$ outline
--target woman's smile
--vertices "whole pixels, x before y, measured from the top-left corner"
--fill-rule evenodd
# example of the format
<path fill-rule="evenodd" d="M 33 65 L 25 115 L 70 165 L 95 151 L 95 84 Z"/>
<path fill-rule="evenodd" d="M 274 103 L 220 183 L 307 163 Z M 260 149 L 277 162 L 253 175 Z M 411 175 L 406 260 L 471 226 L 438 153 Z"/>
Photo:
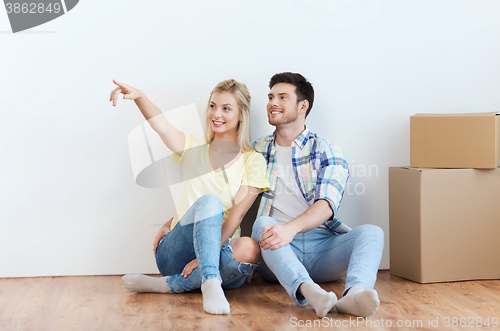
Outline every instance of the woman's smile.
<path fill-rule="evenodd" d="M 225 122 L 217 120 L 212 120 L 213 125 L 216 127 L 220 127 L 224 125 L 225 123 Z"/>

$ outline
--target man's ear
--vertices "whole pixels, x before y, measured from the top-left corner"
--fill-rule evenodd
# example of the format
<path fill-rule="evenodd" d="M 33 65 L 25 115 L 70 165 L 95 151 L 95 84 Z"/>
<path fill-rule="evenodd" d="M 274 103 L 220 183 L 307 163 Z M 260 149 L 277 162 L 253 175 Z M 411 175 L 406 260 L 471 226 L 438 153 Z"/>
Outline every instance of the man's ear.
<path fill-rule="evenodd" d="M 306 113 L 306 112 L 309 108 L 309 103 L 307 99 L 303 99 L 305 100 L 299 102 L 299 114 Z"/>

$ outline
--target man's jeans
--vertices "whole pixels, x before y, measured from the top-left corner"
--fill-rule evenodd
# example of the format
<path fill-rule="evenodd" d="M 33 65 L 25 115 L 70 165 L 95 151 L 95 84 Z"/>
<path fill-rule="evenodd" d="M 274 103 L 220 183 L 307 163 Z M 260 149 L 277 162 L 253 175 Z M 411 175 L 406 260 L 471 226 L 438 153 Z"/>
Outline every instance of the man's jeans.
<path fill-rule="evenodd" d="M 367 289 L 373 289 L 375 282 L 384 244 L 384 233 L 378 226 L 370 225 L 362 225 L 345 234 L 334 234 L 328 230 L 316 229 L 297 234 L 290 244 L 275 250 L 261 248 L 261 256 L 257 270 L 268 281 L 280 282 L 292 299 L 302 305 L 308 304 L 298 290 L 300 284 L 306 281 L 323 282 L 328 282 L 336 280 L 346 275 L 346 291 L 356 285 L 360 285 Z M 273 224 L 279 224 L 276 220 L 270 217 L 264 216 L 259 218 L 254 222 L 252 237 L 256 242 L 260 240 L 264 227 Z"/>
<path fill-rule="evenodd" d="M 213 278 L 218 278 L 222 283 L 223 289 L 233 289 L 241 286 L 247 277 L 255 268 L 256 264 L 238 262 L 234 260 L 230 239 L 221 250 L 221 228 L 223 216 L 223 208 L 222 203 L 216 195 L 203 195 L 189 209 L 174 228 L 165 235 L 156 250 L 156 260 L 159 271 L 164 276 L 169 276 L 166 281 L 167 286 L 171 293 L 180 293 L 199 288 L 204 281 Z M 196 258 L 198 259 L 198 267 L 186 278 L 180 275 L 185 266 Z"/>

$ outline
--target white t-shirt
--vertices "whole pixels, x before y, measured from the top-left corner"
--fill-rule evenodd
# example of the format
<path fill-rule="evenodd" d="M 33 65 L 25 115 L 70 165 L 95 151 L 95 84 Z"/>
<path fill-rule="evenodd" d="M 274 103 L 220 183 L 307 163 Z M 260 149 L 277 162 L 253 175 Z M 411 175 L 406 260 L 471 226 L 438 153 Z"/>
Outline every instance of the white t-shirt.
<path fill-rule="evenodd" d="M 304 213 L 310 206 L 303 196 L 295 178 L 292 163 L 292 147 L 281 147 L 276 143 L 275 165 L 277 168 L 277 180 L 275 192 L 275 197 L 270 212 L 270 216 L 277 220 L 281 224 L 285 224 L 289 222 Z"/>

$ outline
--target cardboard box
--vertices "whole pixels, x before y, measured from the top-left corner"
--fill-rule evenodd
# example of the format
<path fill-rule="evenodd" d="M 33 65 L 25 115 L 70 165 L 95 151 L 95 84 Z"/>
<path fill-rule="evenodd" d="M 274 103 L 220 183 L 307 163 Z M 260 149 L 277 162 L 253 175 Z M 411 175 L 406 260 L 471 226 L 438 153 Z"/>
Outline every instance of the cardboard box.
<path fill-rule="evenodd" d="M 421 283 L 484 279 L 500 279 L 500 168 L 488 170 L 470 169 L 424 169 L 403 167 L 401 168 L 389 168 L 390 268 L 391 274 Z"/>
<path fill-rule="evenodd" d="M 500 114 L 492 112 L 489 113 L 461 114 L 417 114 L 410 117 L 410 141 L 411 167 L 432 168 L 495 168 L 500 166 Z"/>

